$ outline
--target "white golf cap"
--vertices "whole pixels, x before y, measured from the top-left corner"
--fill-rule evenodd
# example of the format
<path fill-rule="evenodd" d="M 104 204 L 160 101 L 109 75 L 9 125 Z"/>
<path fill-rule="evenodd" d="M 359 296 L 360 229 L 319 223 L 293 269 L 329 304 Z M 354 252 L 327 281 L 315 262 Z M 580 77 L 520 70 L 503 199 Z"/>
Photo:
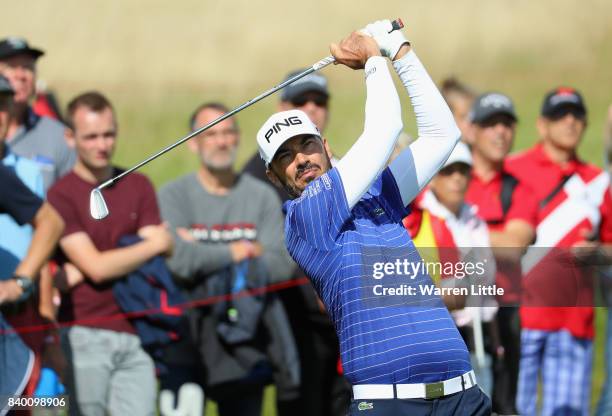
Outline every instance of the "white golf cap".
<path fill-rule="evenodd" d="M 282 144 L 293 137 L 300 135 L 313 135 L 320 138 L 321 135 L 317 127 L 303 111 L 294 109 L 273 114 L 263 125 L 257 133 L 257 142 L 260 155 L 266 165 L 270 164 L 275 154 Z"/>
<path fill-rule="evenodd" d="M 466 165 L 472 166 L 472 159 L 471 152 L 468 146 L 464 142 L 459 141 L 454 148 L 449 157 L 445 163 L 443 167 L 446 167 L 454 163 L 459 163 L 457 162 L 468 164 Z"/>

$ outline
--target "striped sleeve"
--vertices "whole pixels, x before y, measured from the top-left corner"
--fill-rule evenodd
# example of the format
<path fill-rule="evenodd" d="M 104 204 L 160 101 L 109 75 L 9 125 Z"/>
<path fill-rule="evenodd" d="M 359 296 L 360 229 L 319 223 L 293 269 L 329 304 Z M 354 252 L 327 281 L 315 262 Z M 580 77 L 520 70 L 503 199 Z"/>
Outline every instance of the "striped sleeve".
<path fill-rule="evenodd" d="M 291 202 L 287 211 L 287 218 L 288 232 L 296 235 L 317 249 L 328 251 L 340 245 L 337 240 L 343 225 L 351 216 L 342 181 L 336 167 L 329 171 L 310 183 L 299 198 Z"/>

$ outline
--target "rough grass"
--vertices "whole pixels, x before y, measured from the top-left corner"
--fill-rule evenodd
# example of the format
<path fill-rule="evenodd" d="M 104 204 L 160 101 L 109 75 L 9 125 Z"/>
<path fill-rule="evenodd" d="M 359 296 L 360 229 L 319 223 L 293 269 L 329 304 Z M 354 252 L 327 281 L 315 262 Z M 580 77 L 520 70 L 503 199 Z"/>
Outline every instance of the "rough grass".
<path fill-rule="evenodd" d="M 435 81 L 453 73 L 479 90 L 500 90 L 514 97 L 520 119 L 516 148 L 532 145 L 535 135 L 534 123 L 544 92 L 559 84 L 569 84 L 583 90 L 590 112 L 590 125 L 580 151 L 583 157 L 601 166 L 603 122 L 612 89 L 612 25 L 608 24 L 612 13 L 612 2 L 605 0 L 539 0 L 490 1 L 392 0 L 376 4 L 364 0 L 259 1 L 165 0 L 129 1 L 30 0 L 3 4 L 0 37 L 20 34 L 47 51 L 39 66 L 39 75 L 56 91 L 64 104 L 76 93 L 93 88 L 107 93 L 117 106 L 120 122 L 120 142 L 115 159 L 127 167 L 186 133 L 189 114 L 199 102 L 215 99 L 234 107 L 280 81 L 292 69 L 307 66 L 328 54 L 328 44 L 373 19 L 402 17 L 407 25 L 407 33 Z M 332 119 L 326 133 L 338 155 L 346 151 L 360 132 L 363 122 L 363 75 L 335 66 L 325 70 L 332 88 Z M 196 160 L 185 148 L 176 150 L 143 169 L 158 186 L 196 167 Z M 239 165 L 255 150 L 254 137 L 260 123 L 276 108 L 274 96 L 239 114 L 244 140 L 239 155 Z M 597 397 L 603 377 L 602 338 L 604 327 L 601 310 L 598 315 L 598 331 L 593 396 Z M 407 109 L 405 119 L 406 131 L 416 134 L 411 114 Z M 266 415 L 274 414 L 271 400 L 266 401 Z"/>

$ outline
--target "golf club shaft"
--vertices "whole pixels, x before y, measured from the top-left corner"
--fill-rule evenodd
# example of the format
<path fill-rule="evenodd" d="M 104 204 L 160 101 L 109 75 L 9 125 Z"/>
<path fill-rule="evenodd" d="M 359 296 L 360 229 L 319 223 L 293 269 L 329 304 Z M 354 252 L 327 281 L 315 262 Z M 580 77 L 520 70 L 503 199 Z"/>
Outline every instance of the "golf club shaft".
<path fill-rule="evenodd" d="M 172 144 L 168 146 L 129 169 L 101 184 L 98 189 L 104 188 L 112 184 L 127 175 L 160 156 L 210 128 L 250 106 L 303 77 L 311 73 L 319 70 L 336 61 L 331 55 L 314 64 L 309 68 L 302 72 L 276 86 L 268 90 L 248 101 L 238 107 L 196 130 Z"/>
<path fill-rule="evenodd" d="M 108 186 L 153 160 L 178 146 L 224 120 L 234 115 L 244 109 L 252 105 L 301 78 L 311 73 L 319 70 L 336 61 L 334 57 L 329 56 L 322 59 L 304 71 L 268 90 L 256 97 L 246 102 L 238 107 L 187 135 L 176 142 L 166 147 L 129 169 L 101 184 L 97 189 L 102 189 Z M 397 19 L 392 22 L 392 31 L 401 29 L 404 25 L 401 19 Z"/>

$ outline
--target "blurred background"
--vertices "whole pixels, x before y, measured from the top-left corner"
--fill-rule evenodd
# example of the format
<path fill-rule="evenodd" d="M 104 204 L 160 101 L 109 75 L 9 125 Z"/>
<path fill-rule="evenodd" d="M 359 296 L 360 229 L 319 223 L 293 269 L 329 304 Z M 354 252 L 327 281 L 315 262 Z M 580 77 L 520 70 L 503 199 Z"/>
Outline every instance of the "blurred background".
<path fill-rule="evenodd" d="M 281 81 L 289 71 L 310 65 L 329 54 L 328 45 L 375 19 L 402 17 L 406 25 L 405 32 L 436 83 L 452 74 L 479 91 L 498 90 L 513 97 L 519 117 L 516 150 L 532 145 L 536 137 L 535 122 L 545 92 L 559 85 L 571 85 L 583 92 L 588 108 L 589 127 L 580 151 L 582 157 L 600 166 L 603 162 L 602 132 L 607 109 L 612 100 L 612 3 L 608 0 L 511 0 L 463 0 L 454 2 L 437 0 L 390 1 L 334 0 L 289 1 L 141 0 L 122 1 L 32 0 L 3 2 L 1 36 L 25 36 L 31 45 L 47 51 L 39 62 L 38 75 L 57 96 L 62 107 L 76 94 L 93 88 L 107 94 L 116 107 L 120 125 L 116 163 L 128 167 L 187 133 L 189 115 L 202 101 L 219 100 L 233 108 Z M 364 86 L 361 73 L 342 67 L 327 67 L 323 72 L 330 79 L 331 101 L 331 120 L 326 132 L 336 154 L 344 154 L 361 131 L 363 123 Z M 278 97 L 273 96 L 240 113 L 238 118 L 243 135 L 238 161 L 240 167 L 255 149 L 255 134 L 261 123 L 275 110 Z M 142 169 L 158 186 L 196 168 L 197 159 L 183 146 Z M 598 330 L 593 395 L 598 397 L 603 377 L 602 338 L 604 332 L 602 311 L 598 311 Z M 416 136 L 416 129 L 405 93 L 401 93 L 405 110 L 405 131 Z"/>

